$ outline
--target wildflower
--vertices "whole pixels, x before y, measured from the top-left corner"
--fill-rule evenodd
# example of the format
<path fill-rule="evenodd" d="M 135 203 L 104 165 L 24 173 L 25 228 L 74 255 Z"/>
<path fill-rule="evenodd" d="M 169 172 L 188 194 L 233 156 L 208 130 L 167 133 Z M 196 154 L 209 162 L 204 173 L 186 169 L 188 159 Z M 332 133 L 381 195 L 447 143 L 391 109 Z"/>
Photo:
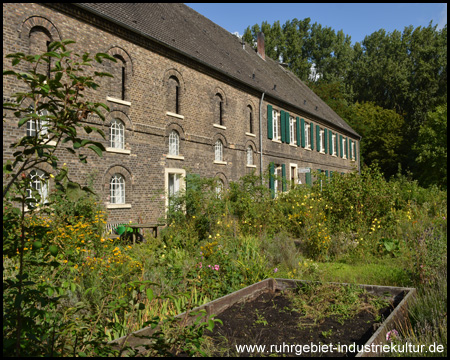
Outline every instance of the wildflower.
<path fill-rule="evenodd" d="M 389 341 L 395 340 L 399 338 L 399 334 L 398 334 L 397 330 L 394 329 L 390 331 L 386 334 L 386 340 Z"/>
<path fill-rule="evenodd" d="M 276 267 L 274 270 L 274 272 L 275 274 L 278 270 Z"/>
<path fill-rule="evenodd" d="M 202 268 L 202 262 L 199 263 L 199 268 Z"/>
<path fill-rule="evenodd" d="M 217 272 L 219 269 L 219 265 L 215 265 L 214 268 Z"/>

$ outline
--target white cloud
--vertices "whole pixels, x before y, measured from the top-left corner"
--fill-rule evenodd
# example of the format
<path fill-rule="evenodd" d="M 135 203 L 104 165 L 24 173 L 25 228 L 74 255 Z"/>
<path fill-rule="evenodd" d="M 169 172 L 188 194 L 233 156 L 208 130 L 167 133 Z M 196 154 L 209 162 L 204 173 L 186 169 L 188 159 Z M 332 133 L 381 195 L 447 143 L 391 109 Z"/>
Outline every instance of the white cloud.
<path fill-rule="evenodd" d="M 238 31 L 231 33 L 241 39 L 242 38 L 242 34 L 241 36 Z"/>

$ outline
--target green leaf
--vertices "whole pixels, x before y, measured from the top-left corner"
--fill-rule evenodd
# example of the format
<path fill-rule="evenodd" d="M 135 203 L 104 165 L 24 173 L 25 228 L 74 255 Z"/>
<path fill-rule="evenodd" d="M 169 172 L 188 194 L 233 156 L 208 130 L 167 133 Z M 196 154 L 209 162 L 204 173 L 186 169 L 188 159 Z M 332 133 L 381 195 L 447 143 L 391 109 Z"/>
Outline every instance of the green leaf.
<path fill-rule="evenodd" d="M 149 289 L 146 289 L 146 294 L 149 301 L 153 301 L 152 300 L 154 296 L 153 290 L 151 288 L 147 288 Z"/>
<path fill-rule="evenodd" d="M 88 147 L 93 150 L 93 151 L 97 153 L 98 156 L 102 157 L 102 150 L 99 146 L 95 145 L 92 145 Z"/>

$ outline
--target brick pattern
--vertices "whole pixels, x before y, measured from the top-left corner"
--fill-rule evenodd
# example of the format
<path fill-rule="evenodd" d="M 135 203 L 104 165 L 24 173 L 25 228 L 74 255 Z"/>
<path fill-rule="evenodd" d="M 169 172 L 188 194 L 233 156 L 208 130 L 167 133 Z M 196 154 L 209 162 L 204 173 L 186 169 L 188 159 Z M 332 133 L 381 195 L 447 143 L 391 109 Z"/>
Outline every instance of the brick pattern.
<path fill-rule="evenodd" d="M 118 79 L 123 63 L 125 67 L 125 101 L 121 101 L 120 85 L 117 79 L 104 78 L 98 91 L 85 93 L 90 100 L 107 103 L 111 110 L 103 124 L 96 118 L 87 119 L 102 128 L 107 137 L 103 140 L 95 133 L 85 137 L 102 141 L 105 147 L 109 147 L 109 130 L 108 125 L 113 118 L 119 118 L 125 125 L 125 147 L 130 153 L 105 152 L 101 158 L 86 148 L 80 152 L 88 154 L 88 164 L 81 164 L 75 156 L 62 149 L 57 153 L 61 163 L 67 163 L 70 178 L 83 184 L 92 182 L 102 201 L 106 203 L 109 193 L 109 180 L 115 172 L 122 174 L 126 180 L 126 203 L 132 204 L 130 209 L 108 209 L 109 222 L 155 221 L 164 215 L 165 194 L 164 189 L 164 168 L 184 169 L 188 172 L 210 177 L 218 176 L 225 185 L 252 171 L 260 172 L 259 108 L 261 94 L 169 49 L 163 47 L 128 30 L 119 28 L 80 9 L 67 6 L 64 12 L 37 4 L 19 3 L 3 4 L 3 22 L 4 32 L 3 45 L 4 69 L 11 68 L 10 61 L 4 58 L 6 54 L 19 51 L 28 53 L 31 48 L 41 46 L 44 41 L 72 38 L 78 42 L 73 46 L 78 53 L 88 52 L 92 54 L 105 52 L 118 58 L 120 67 L 105 61 L 102 65 L 94 64 L 94 70 L 116 72 Z M 277 110 L 286 110 L 294 117 L 299 116 L 320 125 L 320 120 L 308 118 L 305 114 L 265 97 L 262 108 L 263 172 L 267 172 L 269 163 L 286 164 L 286 169 L 290 169 L 290 164 L 339 172 L 349 172 L 356 168 L 359 163 L 273 141 L 267 139 L 267 107 L 269 103 Z M 3 162 L 12 158 L 13 149 L 8 146 L 14 141 L 25 135 L 25 127 L 17 128 L 17 121 L 10 111 L 6 111 L 7 116 L 3 125 Z M 184 159 L 168 157 L 168 136 L 173 129 L 180 135 L 180 154 Z M 214 163 L 214 142 L 220 138 L 224 145 L 224 159 L 226 165 Z M 3 85 L 4 100 L 20 89 L 11 77 L 5 77 Z M 170 87 L 170 78 L 178 80 L 179 92 L 179 116 L 174 116 L 173 91 Z M 220 94 L 223 102 L 222 115 L 224 128 L 217 127 L 218 107 L 216 94 Z M 254 149 L 253 163 L 256 167 L 247 167 L 247 146 Z M 249 107 L 253 117 L 253 136 L 249 135 Z M 353 138 L 356 143 L 356 151 L 359 155 L 359 142 Z M 339 128 L 332 128 L 333 132 L 340 132 Z M 29 35 L 35 33 L 40 36 Z"/>

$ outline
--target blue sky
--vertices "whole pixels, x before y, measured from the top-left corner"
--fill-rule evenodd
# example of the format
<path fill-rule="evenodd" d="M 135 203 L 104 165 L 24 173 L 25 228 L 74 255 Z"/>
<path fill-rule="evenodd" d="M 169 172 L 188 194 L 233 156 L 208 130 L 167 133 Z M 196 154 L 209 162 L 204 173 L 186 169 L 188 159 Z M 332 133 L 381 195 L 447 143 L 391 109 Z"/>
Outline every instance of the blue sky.
<path fill-rule="evenodd" d="M 351 36 L 352 44 L 363 41 L 364 37 L 380 29 L 384 29 L 388 32 L 395 30 L 403 31 L 405 27 L 411 25 L 415 28 L 419 26 L 427 26 L 431 20 L 441 28 L 447 23 L 447 4 L 443 3 L 343 3 L 254 3 L 187 3 L 185 4 L 201 14 L 230 32 L 242 35 L 247 26 L 257 24 L 261 25 L 262 21 L 267 21 L 271 25 L 278 19 L 282 26 L 286 21 L 296 18 L 300 20 L 309 17 L 312 23 L 316 22 L 324 26 L 330 27 L 337 31 L 342 29 L 345 34 Z"/>

